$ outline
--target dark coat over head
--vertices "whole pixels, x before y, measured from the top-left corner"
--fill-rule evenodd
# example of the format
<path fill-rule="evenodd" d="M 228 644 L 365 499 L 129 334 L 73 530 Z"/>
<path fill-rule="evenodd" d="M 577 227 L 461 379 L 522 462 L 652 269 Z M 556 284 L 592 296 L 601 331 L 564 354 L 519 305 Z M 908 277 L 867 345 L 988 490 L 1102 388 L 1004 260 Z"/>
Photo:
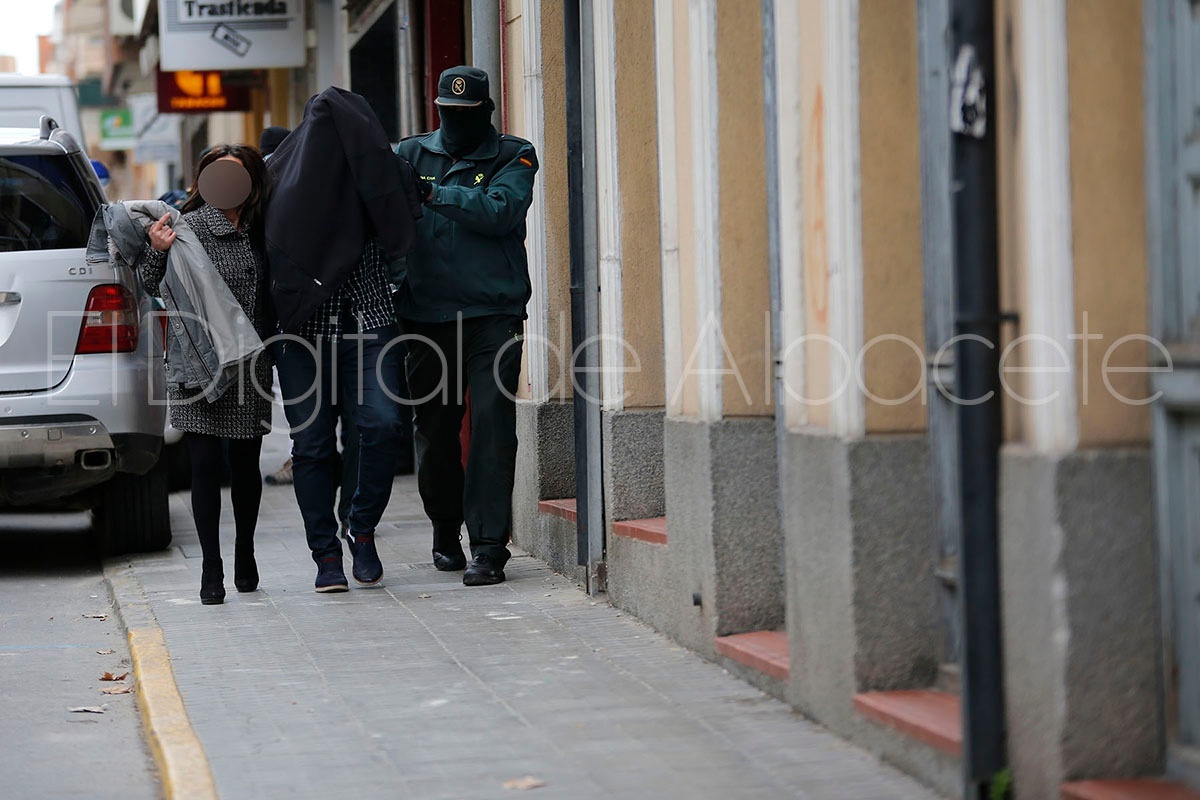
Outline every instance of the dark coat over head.
<path fill-rule="evenodd" d="M 285 139 L 267 163 L 273 185 L 264 220 L 271 295 L 282 331 L 293 334 L 355 270 L 367 240 L 377 238 L 390 262 L 409 254 L 416 242 L 415 220 L 422 215 L 414 174 L 407 163 L 392 153 L 383 128 L 364 97 L 332 86 L 311 100 L 304 119 Z"/>

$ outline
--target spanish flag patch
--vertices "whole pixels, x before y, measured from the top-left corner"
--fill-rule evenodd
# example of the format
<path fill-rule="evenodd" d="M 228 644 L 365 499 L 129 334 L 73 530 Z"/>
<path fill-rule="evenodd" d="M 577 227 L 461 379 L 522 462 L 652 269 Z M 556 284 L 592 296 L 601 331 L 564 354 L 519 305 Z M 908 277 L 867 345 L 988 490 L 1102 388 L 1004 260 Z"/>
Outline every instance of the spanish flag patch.
<path fill-rule="evenodd" d="M 523 157 L 518 160 L 528 167 L 532 167 L 534 163 L 528 159 Z"/>

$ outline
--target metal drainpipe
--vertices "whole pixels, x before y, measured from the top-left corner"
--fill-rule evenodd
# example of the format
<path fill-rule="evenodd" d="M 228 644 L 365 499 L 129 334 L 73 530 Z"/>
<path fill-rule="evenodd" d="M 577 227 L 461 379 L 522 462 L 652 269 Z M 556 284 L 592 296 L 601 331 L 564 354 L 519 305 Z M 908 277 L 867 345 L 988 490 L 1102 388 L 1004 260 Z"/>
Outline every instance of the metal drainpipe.
<path fill-rule="evenodd" d="M 598 357 L 599 303 L 596 201 L 595 130 L 595 95 L 591 21 L 592 15 L 591 0 L 563 0 L 564 22 L 571 318 L 573 358 L 572 362 L 575 472 L 577 513 L 577 563 L 587 566 L 588 591 L 593 595 L 605 590 L 604 537 Z"/>
<path fill-rule="evenodd" d="M 782 341 L 782 282 L 780 258 L 779 158 L 775 10 L 776 0 L 761 0 L 763 40 L 762 60 L 765 127 L 765 165 L 767 200 L 768 244 L 770 295 L 770 325 L 777 460 L 781 468 L 786 432 L 786 409 L 783 384 Z M 781 519 L 786 492 L 779 491 Z"/>
<path fill-rule="evenodd" d="M 489 75 L 493 98 L 499 99 L 503 87 L 501 65 L 501 20 L 498 0 L 471 0 L 471 64 L 486 71 Z M 500 102 L 493 114 L 493 124 L 500 128 Z"/>
<path fill-rule="evenodd" d="M 425 129 L 422 121 L 421 68 L 417 61 L 419 31 L 413 27 L 418 17 L 415 7 L 417 0 L 397 0 L 399 92 L 400 109 L 399 133 L 401 138 L 413 135 Z"/>
<path fill-rule="evenodd" d="M 964 403 L 958 408 L 962 515 L 959 574 L 960 604 L 964 635 L 962 656 L 963 768 L 964 798 L 987 798 L 994 775 L 1006 765 L 998 545 L 998 472 L 1001 437 L 1001 400 L 999 376 L 999 335 L 1000 321 L 997 236 L 995 48 L 995 0 L 952 0 L 951 20 L 955 61 L 952 77 L 951 128 L 953 132 L 955 304 L 955 334 L 960 338 L 956 346 L 956 387 Z M 972 405 L 976 398 L 990 398 Z"/>

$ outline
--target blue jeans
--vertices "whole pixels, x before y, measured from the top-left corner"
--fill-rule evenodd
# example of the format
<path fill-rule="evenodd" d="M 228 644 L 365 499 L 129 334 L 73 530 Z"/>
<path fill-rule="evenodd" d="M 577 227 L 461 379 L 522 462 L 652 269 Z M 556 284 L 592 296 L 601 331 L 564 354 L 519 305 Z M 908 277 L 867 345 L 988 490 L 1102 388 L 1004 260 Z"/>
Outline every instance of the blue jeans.
<path fill-rule="evenodd" d="M 313 558 L 317 563 L 325 556 L 342 554 L 334 505 L 335 488 L 342 480 L 335 472 L 337 412 L 333 402 L 335 392 L 342 406 L 349 412 L 359 433 L 358 480 L 348 516 L 351 535 L 373 534 L 389 501 L 395 469 L 399 414 L 397 377 L 400 366 L 399 345 L 389 345 L 397 335 L 395 327 L 389 326 L 330 342 L 324 338 L 313 341 L 290 339 L 274 343 L 274 352 L 287 420 L 291 428 L 294 488 Z"/>

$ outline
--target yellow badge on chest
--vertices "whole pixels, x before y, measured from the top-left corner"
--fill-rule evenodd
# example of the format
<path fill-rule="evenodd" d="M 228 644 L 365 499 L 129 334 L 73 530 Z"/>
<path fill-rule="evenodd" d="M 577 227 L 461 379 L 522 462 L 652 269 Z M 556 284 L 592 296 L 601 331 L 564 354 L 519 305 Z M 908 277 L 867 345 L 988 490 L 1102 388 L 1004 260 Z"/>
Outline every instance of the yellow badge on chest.
<path fill-rule="evenodd" d="M 485 177 L 484 173 L 480 173 L 475 176 L 474 185 L 478 185 L 481 184 Z"/>

